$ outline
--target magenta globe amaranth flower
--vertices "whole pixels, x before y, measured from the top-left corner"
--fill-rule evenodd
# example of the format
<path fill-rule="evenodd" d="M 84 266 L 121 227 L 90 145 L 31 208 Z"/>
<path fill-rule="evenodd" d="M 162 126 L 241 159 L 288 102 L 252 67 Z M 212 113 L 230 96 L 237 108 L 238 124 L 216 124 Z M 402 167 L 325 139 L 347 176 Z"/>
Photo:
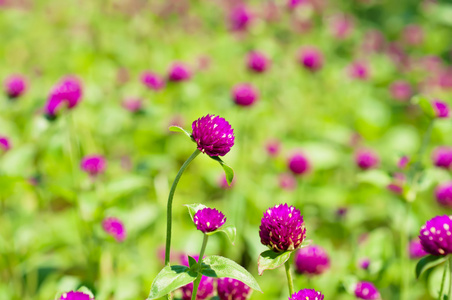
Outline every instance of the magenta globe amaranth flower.
<path fill-rule="evenodd" d="M 435 116 L 438 118 L 448 118 L 450 114 L 450 110 L 448 104 L 442 101 L 438 100 L 433 100 L 432 103 L 433 108 L 435 112 Z"/>
<path fill-rule="evenodd" d="M 249 286 L 238 280 L 230 278 L 219 278 L 217 282 L 217 289 L 218 297 L 222 300 L 245 300 L 249 297 L 251 290 Z"/>
<path fill-rule="evenodd" d="M 127 98 L 122 101 L 122 107 L 130 112 L 135 113 L 140 112 L 142 109 L 143 103 L 142 105 L 142 100 L 138 98 Z"/>
<path fill-rule="evenodd" d="M 355 296 L 360 299 L 369 300 L 376 299 L 380 299 L 380 294 L 376 287 L 370 282 L 363 281 L 359 282 L 358 282 L 355 288 Z"/>
<path fill-rule="evenodd" d="M 275 139 L 271 139 L 267 141 L 265 147 L 267 152 L 269 156 L 274 157 L 275 157 L 279 154 L 281 147 L 281 143 L 279 140 Z"/>
<path fill-rule="evenodd" d="M 377 167 L 379 164 L 379 158 L 377 154 L 377 153 L 372 150 L 368 149 L 359 149 L 355 154 L 355 161 L 358 167 L 362 169 L 363 170 L 365 170 Z"/>
<path fill-rule="evenodd" d="M 283 173 L 278 176 L 279 187 L 285 190 L 290 191 L 294 190 L 297 186 L 297 181 L 295 177 L 292 173 Z"/>
<path fill-rule="evenodd" d="M 165 84 L 165 82 L 163 78 L 159 75 L 150 71 L 144 71 L 141 75 L 141 82 L 148 88 L 155 91 L 158 91 L 164 88 Z"/>
<path fill-rule="evenodd" d="M 289 158 L 288 162 L 288 166 L 292 173 L 296 175 L 300 175 L 305 174 L 311 169 L 311 166 L 309 161 L 306 156 L 302 153 L 295 153 Z"/>
<path fill-rule="evenodd" d="M 323 56 L 321 52 L 316 48 L 312 46 L 308 46 L 300 48 L 298 59 L 300 64 L 307 69 L 313 72 L 317 71 L 321 69 L 323 65 Z"/>
<path fill-rule="evenodd" d="M 74 108 L 80 102 L 82 95 L 82 88 L 81 83 L 76 77 L 72 76 L 66 76 L 57 83 L 52 89 L 48 98 L 44 109 L 46 115 L 50 118 L 56 117 L 57 112 L 61 109 L 64 104 L 70 109 Z"/>
<path fill-rule="evenodd" d="M 397 167 L 402 170 L 406 168 L 406 167 L 410 161 L 409 157 L 407 156 L 402 156 L 399 160 L 397 164 Z"/>
<path fill-rule="evenodd" d="M 405 27 L 403 31 L 402 36 L 403 40 L 406 44 L 415 46 L 418 45 L 422 44 L 424 39 L 424 33 L 422 28 L 418 25 L 414 24 L 410 24 Z"/>
<path fill-rule="evenodd" d="M 435 166 L 446 169 L 451 169 L 452 165 L 452 147 L 441 146 L 436 148 L 435 149 L 432 154 L 432 159 Z"/>
<path fill-rule="evenodd" d="M 358 264 L 360 268 L 364 270 L 368 270 L 370 265 L 370 259 L 368 258 L 362 258 L 360 259 Z"/>
<path fill-rule="evenodd" d="M 297 273 L 311 275 L 319 275 L 327 271 L 330 267 L 330 260 L 328 255 L 325 250 L 321 247 L 316 245 L 310 245 L 297 250 L 294 258 L 295 270 Z"/>
<path fill-rule="evenodd" d="M 170 68 L 168 76 L 168 80 L 172 82 L 180 82 L 189 80 L 191 77 L 191 72 L 189 68 L 184 64 L 179 62 L 175 62 Z"/>
<path fill-rule="evenodd" d="M 253 51 L 248 54 L 247 61 L 247 63 L 248 69 L 252 71 L 257 73 L 261 73 L 265 72 L 268 68 L 270 64 L 270 61 L 265 54 L 257 51 Z"/>
<path fill-rule="evenodd" d="M 249 26 L 251 22 L 253 17 L 251 12 L 249 10 L 244 4 L 241 4 L 236 6 L 230 11 L 229 16 L 229 22 L 231 30 L 236 31 L 246 31 Z"/>
<path fill-rule="evenodd" d="M 71 292 L 67 292 L 63 293 L 59 299 L 62 300 L 95 300 L 90 295 L 82 292 L 76 291 L 69 291 Z"/>
<path fill-rule="evenodd" d="M 351 17 L 343 14 L 337 14 L 332 17 L 331 18 L 329 23 L 330 31 L 333 36 L 338 39 L 344 39 L 348 37 L 352 33 L 354 25 Z"/>
<path fill-rule="evenodd" d="M 445 207 L 452 208 L 452 182 L 446 182 L 436 187 L 435 191 L 435 195 L 437 202 L 441 205 Z"/>
<path fill-rule="evenodd" d="M 256 102 L 258 100 L 259 96 L 257 89 L 250 84 L 246 83 L 241 83 L 243 84 L 238 84 L 233 87 L 232 92 L 232 97 L 234 101 L 237 105 L 244 106 L 250 106 Z"/>
<path fill-rule="evenodd" d="M 207 115 L 200 118 L 192 123 L 192 138 L 197 144 L 197 149 L 210 156 L 222 156 L 226 155 L 234 144 L 235 136 L 230 124 L 223 118 L 213 115 Z"/>
<path fill-rule="evenodd" d="M 194 216 L 193 220 L 198 230 L 203 231 L 201 232 L 206 233 L 214 231 L 221 227 L 225 223 L 226 219 L 223 213 L 216 209 L 208 208 L 204 208 L 197 211 Z"/>
<path fill-rule="evenodd" d="M 402 80 L 397 80 L 392 83 L 389 88 L 390 93 L 392 98 L 399 101 L 408 101 L 411 97 L 413 95 L 413 91 L 410 83 L 406 81 Z"/>
<path fill-rule="evenodd" d="M 433 255 L 439 256 L 440 255 L 447 255 L 452 253 L 452 234 L 451 236 L 452 222 L 451 217 L 446 215 L 441 216 L 437 216 L 429 220 L 421 227 L 420 232 L 419 238 L 422 246 L 425 251 Z"/>
<path fill-rule="evenodd" d="M 349 64 L 348 71 L 349 75 L 352 79 L 363 80 L 367 80 L 369 77 L 369 68 L 367 64 L 362 62 L 356 61 L 358 62 L 353 62 L 350 66 Z"/>
<path fill-rule="evenodd" d="M 88 155 L 83 158 L 81 162 L 81 169 L 86 172 L 92 176 L 96 176 L 103 173 L 105 171 L 106 167 L 106 161 L 104 157 L 100 155 Z"/>
<path fill-rule="evenodd" d="M 105 218 L 102 222 L 102 226 L 106 233 L 114 237 L 116 241 L 121 242 L 126 238 L 126 233 L 125 228 L 123 224 L 119 219 L 112 217 L 107 217 L 109 218 Z"/>
<path fill-rule="evenodd" d="M 289 300 L 324 300 L 324 295 L 320 292 L 316 291 L 313 289 L 303 289 L 299 291 L 291 295 L 292 296 L 287 299 Z"/>
<path fill-rule="evenodd" d="M 25 78 L 20 75 L 12 75 L 5 79 L 4 84 L 4 89 L 6 94 L 10 99 L 14 99 L 19 97 L 24 94 L 27 88 L 27 86 Z"/>
<path fill-rule="evenodd" d="M 260 229 L 259 233 L 262 244 L 267 246 L 272 250 L 276 252 L 292 251 L 300 247 L 306 235 L 305 225 L 300 211 L 294 207 L 286 204 L 280 204 L 266 210 L 261 221 Z"/>
<path fill-rule="evenodd" d="M 429 254 L 425 251 L 424 250 L 421 243 L 419 239 L 416 238 L 416 239 L 411 240 L 408 247 L 409 254 L 411 259 L 419 259 Z"/>
<path fill-rule="evenodd" d="M 11 143 L 9 139 L 9 138 L 2 136 L 0 136 L 0 147 L 3 151 L 4 152 L 9 151 L 11 148 Z"/>

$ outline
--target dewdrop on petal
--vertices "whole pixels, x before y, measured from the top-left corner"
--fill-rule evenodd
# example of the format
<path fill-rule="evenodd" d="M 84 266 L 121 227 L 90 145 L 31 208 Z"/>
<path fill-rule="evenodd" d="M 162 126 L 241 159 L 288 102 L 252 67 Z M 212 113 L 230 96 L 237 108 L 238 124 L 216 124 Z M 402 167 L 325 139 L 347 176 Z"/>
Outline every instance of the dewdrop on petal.
<path fill-rule="evenodd" d="M 193 220 L 198 230 L 203 231 L 201 232 L 206 233 L 214 231 L 221 227 L 225 223 L 226 219 L 223 213 L 215 209 L 209 208 L 204 208 L 197 211 L 194 215 Z"/>
<path fill-rule="evenodd" d="M 222 156 L 226 155 L 234 144 L 234 139 L 235 139 L 233 130 L 228 122 L 223 118 L 213 115 L 207 115 L 200 118 L 192 123 L 192 138 L 197 144 L 197 149 L 210 156 Z"/>
<path fill-rule="evenodd" d="M 422 226 L 420 230 L 419 237 L 422 246 L 424 250 L 430 254 L 437 256 L 442 256 L 447 255 L 452 253 L 452 221 L 450 216 L 444 215 L 442 216 L 437 216 L 429 220 Z"/>
<path fill-rule="evenodd" d="M 303 289 L 295 293 L 288 298 L 288 300 L 324 300 L 324 295 L 320 292 L 316 291 L 313 289 Z"/>

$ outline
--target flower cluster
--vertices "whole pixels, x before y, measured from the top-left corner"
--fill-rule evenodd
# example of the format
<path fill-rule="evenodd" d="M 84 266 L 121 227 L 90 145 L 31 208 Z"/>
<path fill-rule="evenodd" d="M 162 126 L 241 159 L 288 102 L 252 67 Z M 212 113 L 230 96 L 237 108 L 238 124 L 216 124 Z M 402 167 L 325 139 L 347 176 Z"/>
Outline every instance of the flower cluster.
<path fill-rule="evenodd" d="M 452 254 L 452 236 L 451 232 L 452 226 L 452 218 L 446 215 L 442 216 L 437 216 L 433 218 L 428 221 L 421 227 L 420 232 L 419 238 L 422 246 L 425 251 L 431 254 L 436 256 L 443 255 Z"/>
<path fill-rule="evenodd" d="M 233 130 L 228 122 L 224 119 L 218 116 L 211 115 L 207 115 L 200 118 L 192 123 L 192 138 L 197 144 L 197 149 L 210 156 L 222 156 L 226 155 L 234 144 L 234 139 L 235 139 Z"/>
<path fill-rule="evenodd" d="M 197 211 L 194 216 L 193 220 L 198 230 L 202 231 L 204 233 L 213 232 L 225 224 L 226 218 L 223 213 L 215 209 L 209 208 L 204 208 Z"/>
<path fill-rule="evenodd" d="M 230 278 L 220 278 L 217 282 L 217 289 L 218 297 L 222 300 L 232 300 L 230 299 L 239 300 L 246 300 L 250 294 L 251 290 L 249 286 L 238 280 Z"/>

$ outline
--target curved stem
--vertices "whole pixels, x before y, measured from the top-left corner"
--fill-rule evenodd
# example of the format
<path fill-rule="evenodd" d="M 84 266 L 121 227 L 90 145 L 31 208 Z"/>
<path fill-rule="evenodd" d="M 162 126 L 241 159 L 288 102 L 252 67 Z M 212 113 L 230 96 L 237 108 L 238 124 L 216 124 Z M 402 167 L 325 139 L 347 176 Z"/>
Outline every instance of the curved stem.
<path fill-rule="evenodd" d="M 288 283 L 289 292 L 289 296 L 292 296 L 294 293 L 294 288 L 292 276 L 290 268 L 290 259 L 288 259 L 285 263 L 285 267 L 286 275 Z"/>
<path fill-rule="evenodd" d="M 442 300 L 442 296 L 443 294 L 445 281 L 447 274 L 447 272 L 449 268 L 449 261 L 446 261 L 445 265 L 444 263 L 444 269 L 443 273 L 442 278 L 440 289 L 438 297 L 438 300 Z"/>
<path fill-rule="evenodd" d="M 187 167 L 194 158 L 201 153 L 197 148 L 188 159 L 184 163 L 177 174 L 171 187 L 167 203 L 167 231 L 166 238 L 165 261 L 165 265 L 169 265 L 170 257 L 171 236 L 172 224 L 172 204 L 175 191 L 180 178 Z"/>
<path fill-rule="evenodd" d="M 204 234 L 203 242 L 198 260 L 198 271 L 200 271 L 202 263 L 203 258 L 205 251 L 208 239 L 208 235 L 206 234 Z M 199 274 L 194 282 L 193 287 L 192 295 L 191 300 L 196 300 L 197 291 L 201 280 L 202 279 L 202 275 L 200 272 Z"/>

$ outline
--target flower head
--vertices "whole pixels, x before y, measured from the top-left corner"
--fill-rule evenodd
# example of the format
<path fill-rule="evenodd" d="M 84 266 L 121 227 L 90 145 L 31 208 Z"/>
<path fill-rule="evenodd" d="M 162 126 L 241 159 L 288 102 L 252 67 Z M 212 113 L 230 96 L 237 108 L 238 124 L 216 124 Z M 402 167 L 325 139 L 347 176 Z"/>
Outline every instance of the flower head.
<path fill-rule="evenodd" d="M 330 21 L 330 31 L 335 38 L 340 39 L 344 39 L 348 37 L 352 33 L 354 25 L 351 17 L 346 15 L 341 14 L 337 14 L 332 17 Z"/>
<path fill-rule="evenodd" d="M 210 156 L 222 156 L 226 155 L 234 144 L 234 139 L 235 139 L 233 130 L 228 122 L 223 118 L 213 115 L 207 115 L 200 118 L 192 123 L 192 137 L 197 144 L 197 149 Z"/>
<path fill-rule="evenodd" d="M 361 258 L 359 261 L 359 266 L 361 269 L 368 270 L 368 269 L 370 265 L 370 259 L 366 257 L 367 258 Z"/>
<path fill-rule="evenodd" d="M 372 150 L 368 149 L 360 149 L 362 150 L 358 150 L 355 154 L 355 161 L 358 167 L 362 169 L 363 170 L 365 170 L 377 167 L 379 163 L 379 158 L 377 154 Z"/>
<path fill-rule="evenodd" d="M 266 146 L 266 148 L 268 155 L 274 157 L 278 155 L 280 151 L 281 145 L 280 141 L 276 139 L 272 139 L 268 140 L 265 146 Z"/>
<path fill-rule="evenodd" d="M 11 144 L 10 140 L 6 137 L 2 136 L 0 136 L 0 147 L 3 151 L 4 152 L 5 152 L 11 149 Z"/>
<path fill-rule="evenodd" d="M 452 182 L 446 182 L 436 187 L 435 192 L 436 199 L 439 204 L 446 207 L 452 208 Z"/>
<path fill-rule="evenodd" d="M 448 104 L 442 101 L 437 100 L 433 100 L 432 103 L 433 108 L 435 112 L 435 116 L 438 118 L 448 118 L 450 114 L 450 110 Z"/>
<path fill-rule="evenodd" d="M 170 68 L 168 76 L 168 80 L 174 82 L 188 81 L 191 77 L 191 72 L 189 68 L 184 64 L 179 62 L 175 62 Z"/>
<path fill-rule="evenodd" d="M 399 160 L 397 164 L 397 167 L 402 170 L 405 169 L 408 164 L 410 160 L 408 156 L 402 156 Z"/>
<path fill-rule="evenodd" d="M 303 289 L 295 293 L 288 298 L 288 300 L 324 300 L 324 295 L 320 292 L 316 291 L 313 289 Z"/>
<path fill-rule="evenodd" d="M 424 33 L 422 28 L 418 25 L 414 24 L 410 24 L 405 27 L 403 31 L 403 40 L 406 44 L 415 46 L 418 45 L 422 44 L 422 43 L 424 39 Z"/>
<path fill-rule="evenodd" d="M 308 46 L 300 49 L 299 54 L 299 58 L 298 56 L 299 63 L 307 69 L 313 72 L 317 71 L 321 69 L 323 65 L 323 56 L 321 52 L 316 48 L 312 46 Z"/>
<path fill-rule="evenodd" d="M 286 204 L 280 204 L 266 210 L 261 221 L 260 229 L 259 233 L 262 244 L 267 246 L 272 250 L 276 252 L 291 251 L 297 249 L 305 239 L 306 233 L 305 225 L 300 211 L 294 207 Z"/>
<path fill-rule="evenodd" d="M 244 31 L 247 29 L 251 22 L 253 17 L 252 14 L 246 6 L 242 4 L 236 6 L 230 11 L 229 16 L 229 22 L 231 30 L 236 31 Z"/>
<path fill-rule="evenodd" d="M 72 76 L 66 76 L 57 83 L 52 89 L 46 103 L 45 108 L 45 112 L 47 116 L 51 117 L 55 117 L 59 109 L 61 109 L 62 105 L 66 104 L 67 108 L 72 109 L 78 104 L 81 99 L 82 95 L 82 88 L 81 83 L 76 77 Z"/>
<path fill-rule="evenodd" d="M 295 153 L 289 158 L 288 162 L 288 166 L 292 173 L 296 175 L 301 175 L 307 173 L 311 168 L 310 162 L 309 161 L 306 156 L 302 153 Z"/>
<path fill-rule="evenodd" d="M 72 291 L 64 293 L 63 293 L 60 298 L 60 300 L 94 300 L 90 295 L 82 292 L 76 291 Z"/>
<path fill-rule="evenodd" d="M 238 84 L 233 87 L 232 92 L 232 97 L 234 101 L 237 105 L 244 106 L 250 106 L 256 102 L 258 100 L 259 96 L 257 89 L 255 89 L 252 85 L 247 83 L 242 83 L 244 84 Z"/>
<path fill-rule="evenodd" d="M 360 299 L 370 300 L 375 299 L 380 299 L 380 294 L 378 290 L 376 288 L 371 282 L 361 281 L 362 282 L 358 282 L 355 288 L 355 296 Z"/>
<path fill-rule="evenodd" d="M 409 253 L 411 259 L 417 259 L 422 258 L 422 257 L 427 255 L 428 253 L 425 251 L 424 250 L 421 243 L 419 239 L 416 238 L 416 239 L 411 240 L 408 247 Z"/>
<path fill-rule="evenodd" d="M 209 208 L 204 208 L 197 211 L 194 215 L 193 220 L 198 230 L 203 231 L 201 232 L 206 233 L 214 231 L 221 227 L 225 223 L 226 219 L 223 213 L 215 209 Z"/>
<path fill-rule="evenodd" d="M 91 176 L 95 176 L 104 172 L 106 167 L 106 161 L 104 157 L 100 155 L 88 155 L 83 158 L 81 162 L 81 169 L 86 172 L 90 174 Z"/>
<path fill-rule="evenodd" d="M 249 286 L 238 280 L 230 278 L 219 278 L 217 283 L 217 287 L 218 297 L 222 300 L 246 300 L 250 294 L 251 290 Z"/>
<path fill-rule="evenodd" d="M 447 255 L 452 253 L 452 234 L 451 236 L 452 222 L 451 217 L 444 215 L 442 216 L 437 216 L 429 220 L 421 227 L 420 232 L 419 238 L 422 246 L 425 251 L 433 255 L 439 256 L 440 255 Z"/>
<path fill-rule="evenodd" d="M 441 168 L 450 169 L 452 166 L 452 147 L 441 146 L 439 147 L 438 147 L 433 151 L 432 158 L 434 165 Z"/>
<path fill-rule="evenodd" d="M 248 69 L 252 71 L 257 73 L 261 73 L 265 72 L 268 68 L 270 64 L 270 62 L 266 55 L 260 52 L 256 51 L 253 51 L 248 54 L 247 61 L 247 63 Z"/>
<path fill-rule="evenodd" d="M 295 268 L 296 272 L 303 274 L 314 275 L 318 275 L 323 273 L 330 268 L 330 260 L 327 253 L 322 247 L 315 245 L 310 245 L 300 249 L 296 252 L 294 260 Z"/>
<path fill-rule="evenodd" d="M 348 70 L 349 74 L 352 79 L 363 80 L 365 80 L 369 78 L 369 69 L 368 65 L 362 62 L 356 61 L 349 65 Z"/>
<path fill-rule="evenodd" d="M 5 79 L 4 84 L 4 88 L 7 95 L 10 99 L 14 99 L 19 97 L 25 92 L 27 88 L 27 84 L 26 83 L 25 78 L 19 75 L 12 75 Z"/>
<path fill-rule="evenodd" d="M 410 83 L 406 81 L 402 80 L 397 80 L 392 83 L 389 88 L 390 92 L 392 98 L 399 101 L 408 101 L 411 97 L 413 93 L 413 91 Z"/>
<path fill-rule="evenodd" d="M 148 88 L 155 91 L 161 90 L 165 85 L 165 82 L 163 78 L 159 75 L 155 73 L 148 71 L 144 71 L 141 75 L 141 82 Z"/>
<path fill-rule="evenodd" d="M 117 240 L 115 241 L 122 242 L 126 237 L 126 233 L 125 228 L 123 224 L 119 219 L 112 217 L 107 217 L 109 218 L 105 218 L 102 222 L 102 226 L 106 233 L 112 236 Z"/>
<path fill-rule="evenodd" d="M 133 113 L 136 113 L 141 111 L 142 107 L 142 100 L 138 98 L 127 98 L 123 100 L 122 105 L 123 108 Z"/>

